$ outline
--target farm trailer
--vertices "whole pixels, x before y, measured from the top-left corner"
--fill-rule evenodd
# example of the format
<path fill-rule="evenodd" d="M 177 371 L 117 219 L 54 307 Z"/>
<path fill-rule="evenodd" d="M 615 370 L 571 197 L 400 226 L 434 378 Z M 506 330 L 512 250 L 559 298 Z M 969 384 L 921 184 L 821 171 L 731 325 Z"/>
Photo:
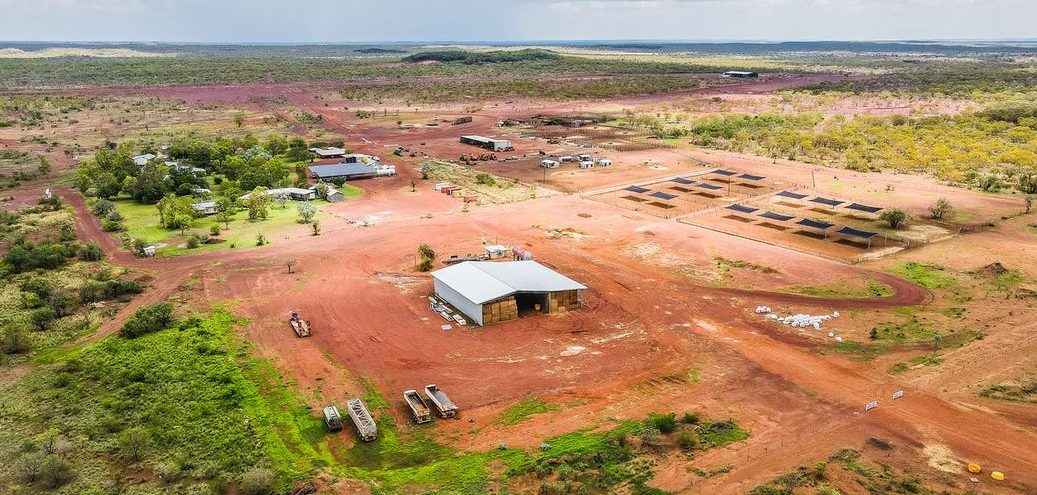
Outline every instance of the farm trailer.
<path fill-rule="evenodd" d="M 416 423 L 420 424 L 430 422 L 432 419 L 430 410 L 428 406 L 425 402 L 415 390 L 407 390 L 403 392 L 403 399 L 407 404 Z"/>
<path fill-rule="evenodd" d="M 424 387 L 426 395 L 435 407 L 440 417 L 445 419 L 456 417 L 459 408 L 454 404 L 444 392 L 434 384 L 429 384 Z"/>
<path fill-rule="evenodd" d="M 292 310 L 289 322 L 291 327 L 298 337 L 309 337 L 311 333 L 309 322 L 303 319 L 299 318 L 298 313 Z"/>
<path fill-rule="evenodd" d="M 368 442 L 373 441 L 377 438 L 377 427 L 373 418 L 361 399 L 357 398 L 348 401 L 347 406 L 348 412 L 361 440 Z"/>

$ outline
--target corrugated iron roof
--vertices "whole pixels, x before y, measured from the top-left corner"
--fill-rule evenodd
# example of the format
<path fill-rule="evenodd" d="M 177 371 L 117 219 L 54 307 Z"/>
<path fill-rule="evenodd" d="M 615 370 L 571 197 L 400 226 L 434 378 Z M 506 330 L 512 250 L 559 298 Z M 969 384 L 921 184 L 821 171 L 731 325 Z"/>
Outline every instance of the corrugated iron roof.
<path fill-rule="evenodd" d="M 432 272 L 432 276 L 477 305 L 521 292 L 551 292 L 587 289 L 585 286 L 532 260 L 526 261 L 494 262 L 482 262 L 474 261 L 461 263 Z"/>

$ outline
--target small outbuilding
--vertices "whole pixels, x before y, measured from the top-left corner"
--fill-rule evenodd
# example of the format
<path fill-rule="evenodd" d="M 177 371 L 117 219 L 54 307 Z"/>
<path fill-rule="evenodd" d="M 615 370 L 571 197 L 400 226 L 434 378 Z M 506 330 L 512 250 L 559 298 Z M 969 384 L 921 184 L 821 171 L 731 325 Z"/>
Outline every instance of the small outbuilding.
<path fill-rule="evenodd" d="M 541 167 L 546 168 L 558 168 L 559 166 L 559 162 L 554 160 L 546 159 L 541 161 Z"/>
<path fill-rule="evenodd" d="M 339 158 L 345 156 L 347 152 L 345 149 L 336 147 L 319 148 L 315 147 L 308 150 L 318 156 L 318 158 L 322 159 L 333 158 Z"/>
<path fill-rule="evenodd" d="M 478 146 L 493 151 L 508 151 L 513 149 L 512 143 L 507 140 L 490 138 L 476 135 L 465 135 L 460 137 L 460 143 Z"/>
<path fill-rule="evenodd" d="M 759 73 L 752 71 L 736 71 L 727 71 L 723 73 L 724 77 L 736 78 L 745 79 L 754 79 L 759 77 Z"/>
<path fill-rule="evenodd" d="M 582 292 L 585 286 L 532 260 L 499 262 L 473 261 L 459 263 L 433 272 L 435 293 L 480 326 L 540 313 L 556 313 L 579 307 L 582 302 Z"/>
<path fill-rule="evenodd" d="M 203 215 L 214 215 L 218 213 L 218 209 L 216 201 L 205 201 L 203 202 L 193 203 L 192 208 L 199 213 Z"/>

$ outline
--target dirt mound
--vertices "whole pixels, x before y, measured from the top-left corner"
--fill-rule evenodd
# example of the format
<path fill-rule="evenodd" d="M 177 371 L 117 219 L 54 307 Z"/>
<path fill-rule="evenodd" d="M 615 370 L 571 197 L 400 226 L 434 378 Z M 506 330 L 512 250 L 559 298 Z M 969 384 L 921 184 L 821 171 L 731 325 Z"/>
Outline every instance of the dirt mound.
<path fill-rule="evenodd" d="M 999 262 L 994 262 L 971 272 L 971 274 L 978 277 L 993 278 L 1003 275 L 1009 272 L 1009 269 Z"/>

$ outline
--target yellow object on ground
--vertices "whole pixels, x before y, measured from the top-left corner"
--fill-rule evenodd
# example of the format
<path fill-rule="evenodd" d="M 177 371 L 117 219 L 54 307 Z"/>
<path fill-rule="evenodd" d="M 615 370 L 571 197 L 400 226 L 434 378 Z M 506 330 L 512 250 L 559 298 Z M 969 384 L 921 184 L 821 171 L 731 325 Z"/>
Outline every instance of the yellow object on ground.
<path fill-rule="evenodd" d="M 967 467 L 968 471 L 972 473 L 980 473 L 982 470 L 980 465 L 973 463 L 969 463 Z"/>
<path fill-rule="evenodd" d="M 995 471 L 991 473 L 991 478 L 998 481 L 1002 481 L 1006 478 L 1005 477 L 1003 473 L 998 471 Z"/>

